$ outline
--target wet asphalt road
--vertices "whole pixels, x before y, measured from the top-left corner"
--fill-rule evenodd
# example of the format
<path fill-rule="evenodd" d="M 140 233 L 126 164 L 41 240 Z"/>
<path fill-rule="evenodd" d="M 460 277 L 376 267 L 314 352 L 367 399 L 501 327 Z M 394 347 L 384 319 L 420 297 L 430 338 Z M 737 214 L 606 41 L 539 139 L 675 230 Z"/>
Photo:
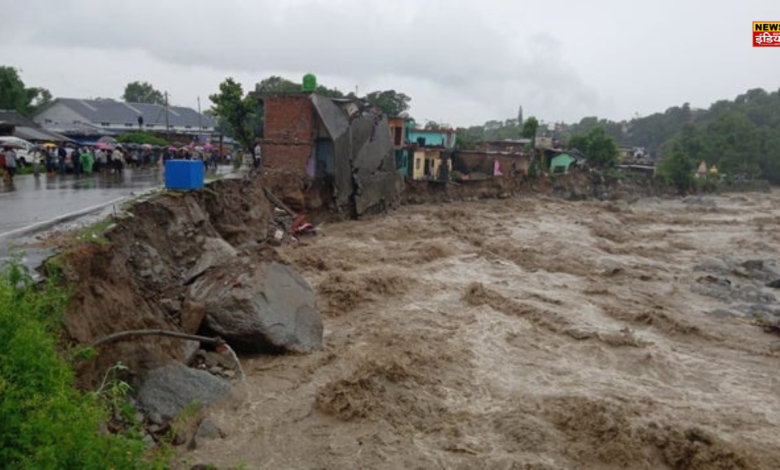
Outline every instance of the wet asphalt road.
<path fill-rule="evenodd" d="M 42 175 L 36 178 L 32 175 L 15 176 L 13 184 L 6 181 L 0 182 L 0 238 L 8 238 L 38 226 L 43 226 L 64 216 L 119 202 L 149 189 L 162 186 L 164 182 L 164 173 L 158 169 L 132 170 L 128 169 L 118 174 L 82 176 L 78 177 L 71 175 L 61 176 L 57 175 L 51 176 Z"/>

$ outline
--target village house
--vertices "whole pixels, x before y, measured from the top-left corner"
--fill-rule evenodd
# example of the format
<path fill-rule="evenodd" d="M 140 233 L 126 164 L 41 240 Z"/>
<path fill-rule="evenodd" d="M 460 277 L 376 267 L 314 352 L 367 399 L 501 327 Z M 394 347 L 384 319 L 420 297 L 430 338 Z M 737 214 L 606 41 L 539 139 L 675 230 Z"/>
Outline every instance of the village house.
<path fill-rule="evenodd" d="M 407 117 L 397 116 L 388 118 L 388 125 L 390 130 L 395 156 L 396 168 L 401 175 L 405 176 L 410 174 L 410 158 L 409 151 L 410 143 L 408 138 L 409 130 L 413 129 L 414 121 Z"/>
<path fill-rule="evenodd" d="M 436 147 L 446 149 L 451 149 L 455 147 L 456 141 L 456 131 L 453 129 L 411 129 L 408 136 L 410 144 L 415 144 L 420 147 Z"/>
<path fill-rule="evenodd" d="M 403 177 L 396 170 L 395 148 L 387 118 L 376 108 L 365 101 L 357 99 L 332 99 L 313 93 L 256 93 L 255 97 L 261 102 L 264 115 L 263 137 L 258 141 L 262 147 L 263 169 L 291 173 L 319 185 L 338 209 L 356 216 L 383 208 L 395 203 L 403 188 Z"/>
<path fill-rule="evenodd" d="M 549 149 L 545 151 L 545 159 L 549 164 L 549 171 L 553 174 L 567 174 L 574 167 L 584 167 L 587 163 L 588 157 L 575 148 L 575 149 L 562 150 L 558 149 Z"/>
<path fill-rule="evenodd" d="M 448 181 L 452 168 L 451 155 L 456 143 L 456 132 L 452 129 L 417 129 L 413 128 L 408 130 L 409 141 L 412 151 L 412 167 L 408 175 L 414 180 L 433 180 Z"/>
<path fill-rule="evenodd" d="M 140 103 L 131 103 L 109 99 L 85 99 L 57 98 L 32 117 L 33 121 L 48 130 L 59 133 L 86 143 L 97 140 L 102 136 L 113 136 L 140 130 L 150 132 L 194 136 L 211 135 L 215 130 L 216 123 L 212 118 L 187 107 Z"/>
<path fill-rule="evenodd" d="M 53 143 L 61 143 L 71 141 L 66 136 L 46 130 L 30 119 L 13 110 L 0 110 L 0 136 L 11 136 L 20 138 L 31 142 L 40 143 L 50 142 Z"/>
<path fill-rule="evenodd" d="M 508 139 L 504 140 L 481 141 L 477 146 L 477 150 L 485 152 L 521 153 L 527 152 L 530 148 L 532 142 L 531 139 Z"/>

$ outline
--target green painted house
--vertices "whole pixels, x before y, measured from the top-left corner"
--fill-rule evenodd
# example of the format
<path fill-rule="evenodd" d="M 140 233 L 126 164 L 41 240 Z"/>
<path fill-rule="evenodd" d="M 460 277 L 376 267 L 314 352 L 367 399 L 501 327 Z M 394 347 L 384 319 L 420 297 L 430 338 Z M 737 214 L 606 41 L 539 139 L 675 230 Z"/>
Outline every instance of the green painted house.
<path fill-rule="evenodd" d="M 569 172 L 571 165 L 577 161 L 574 157 L 566 153 L 561 153 L 551 159 L 550 164 L 550 172 L 553 174 L 565 174 Z"/>

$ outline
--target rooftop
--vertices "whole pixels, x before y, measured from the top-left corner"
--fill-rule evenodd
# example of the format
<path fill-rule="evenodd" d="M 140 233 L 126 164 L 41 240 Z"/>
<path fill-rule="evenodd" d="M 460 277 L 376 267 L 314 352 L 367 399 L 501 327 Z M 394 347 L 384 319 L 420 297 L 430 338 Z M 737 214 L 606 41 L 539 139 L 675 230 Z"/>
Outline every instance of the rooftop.
<path fill-rule="evenodd" d="M 65 105 L 92 123 L 130 124 L 136 124 L 139 116 L 143 117 L 144 124 L 159 125 L 164 126 L 166 122 L 166 107 L 163 105 L 143 103 L 131 103 L 109 99 L 100 99 L 92 100 L 68 98 L 57 98 L 46 108 L 42 112 L 58 103 Z M 215 121 L 210 117 L 190 108 L 178 106 L 168 106 L 168 123 L 174 127 L 191 127 L 196 130 L 199 125 L 205 128 L 215 127 Z"/>

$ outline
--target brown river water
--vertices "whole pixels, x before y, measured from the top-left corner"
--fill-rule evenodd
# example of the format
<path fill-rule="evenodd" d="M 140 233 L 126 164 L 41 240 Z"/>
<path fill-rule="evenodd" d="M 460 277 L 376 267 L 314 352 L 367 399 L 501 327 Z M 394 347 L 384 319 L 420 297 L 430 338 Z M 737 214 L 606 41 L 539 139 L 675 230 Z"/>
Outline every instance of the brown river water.
<path fill-rule="evenodd" d="M 242 358 L 247 383 L 237 386 L 235 396 L 209 413 L 227 435 L 181 457 L 181 468 L 209 462 L 221 468 L 425 469 L 712 468 L 780 468 L 780 337 L 766 332 L 747 316 L 716 316 L 708 313 L 733 306 L 728 301 L 694 292 L 706 274 L 693 268 L 706 260 L 763 260 L 771 268 L 780 256 L 780 192 L 672 200 L 646 199 L 636 203 L 570 202 L 543 197 L 404 207 L 384 217 L 324 226 L 324 234 L 282 249 L 282 256 L 298 268 L 318 292 L 325 323 L 324 349 L 312 355 Z"/>

